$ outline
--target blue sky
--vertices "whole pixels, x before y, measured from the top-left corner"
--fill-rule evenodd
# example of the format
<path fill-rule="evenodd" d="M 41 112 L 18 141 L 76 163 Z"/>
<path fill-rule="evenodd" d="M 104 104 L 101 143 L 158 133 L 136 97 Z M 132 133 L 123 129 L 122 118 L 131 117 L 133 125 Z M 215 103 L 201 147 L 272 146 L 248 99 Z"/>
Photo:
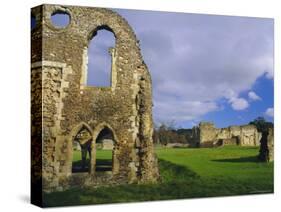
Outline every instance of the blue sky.
<path fill-rule="evenodd" d="M 245 124 L 259 116 L 264 116 L 268 121 L 273 121 L 273 48 L 274 44 L 273 19 L 210 15 L 147 11 L 114 9 L 127 20 L 134 30 L 140 42 L 142 54 L 152 76 L 153 90 L 153 117 L 156 124 L 174 121 L 177 127 L 184 127 L 189 128 L 197 124 L 201 121 L 212 121 L 219 127 L 225 127 L 230 125 Z M 108 86 L 110 77 L 110 57 L 108 53 L 108 48 L 114 45 L 115 40 L 113 34 L 104 30 L 99 32 L 89 45 L 88 85 Z"/>

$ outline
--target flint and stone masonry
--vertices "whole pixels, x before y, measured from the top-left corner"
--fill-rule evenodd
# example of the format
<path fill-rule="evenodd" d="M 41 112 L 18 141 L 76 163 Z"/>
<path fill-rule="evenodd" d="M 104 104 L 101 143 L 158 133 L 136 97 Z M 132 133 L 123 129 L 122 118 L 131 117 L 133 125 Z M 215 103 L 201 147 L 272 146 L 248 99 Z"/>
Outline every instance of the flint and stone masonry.
<path fill-rule="evenodd" d="M 31 33 L 31 95 L 32 115 L 31 119 L 32 127 L 32 187 L 34 196 L 42 189 L 47 192 L 67 189 L 72 186 L 97 186 L 103 184 L 138 183 L 157 182 L 159 178 L 158 163 L 153 149 L 152 92 L 151 77 L 141 55 L 139 43 L 132 29 L 124 18 L 109 9 L 71 6 L 49 5 L 42 5 L 31 9 L 31 11 L 36 20 L 36 24 Z M 108 50 L 112 57 L 111 82 L 111 87 L 90 87 L 86 85 L 87 79 L 87 64 L 88 60 L 87 53 L 89 42 L 101 28 L 113 33 L 116 39 L 115 46 Z M 96 140 L 103 129 L 109 130 L 113 136 L 114 143 L 112 161 L 112 170 L 104 174 L 96 172 Z M 89 171 L 85 173 L 72 173 L 72 165 L 73 149 L 77 148 L 77 142 L 91 154 Z M 58 28 L 51 23 L 51 16 L 56 13 L 65 13 L 69 15 L 71 21 L 66 27 Z"/>

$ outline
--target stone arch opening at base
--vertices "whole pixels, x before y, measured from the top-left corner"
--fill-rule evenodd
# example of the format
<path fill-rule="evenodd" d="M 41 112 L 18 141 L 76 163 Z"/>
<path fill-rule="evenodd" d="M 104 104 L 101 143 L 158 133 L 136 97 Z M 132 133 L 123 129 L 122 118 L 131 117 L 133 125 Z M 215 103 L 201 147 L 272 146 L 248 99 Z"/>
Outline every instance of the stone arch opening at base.
<path fill-rule="evenodd" d="M 85 172 L 90 172 L 91 168 L 92 148 L 92 140 L 93 142 L 92 136 L 92 132 L 90 128 L 86 125 L 85 124 L 81 124 L 76 128 L 72 141 L 72 173 Z"/>
<path fill-rule="evenodd" d="M 118 165 L 116 158 L 116 149 L 117 139 L 114 131 L 109 125 L 105 124 L 102 124 L 97 127 L 96 128 L 94 132 L 93 141 L 95 144 L 95 152 L 93 153 L 95 157 L 95 170 L 96 174 L 104 172 L 116 173 L 116 172 Z"/>

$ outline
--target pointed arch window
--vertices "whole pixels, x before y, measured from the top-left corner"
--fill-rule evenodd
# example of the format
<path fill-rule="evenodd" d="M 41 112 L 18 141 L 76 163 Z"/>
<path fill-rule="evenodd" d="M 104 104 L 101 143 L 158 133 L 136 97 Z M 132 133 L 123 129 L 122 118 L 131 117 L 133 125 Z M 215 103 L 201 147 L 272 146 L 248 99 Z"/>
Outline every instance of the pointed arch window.
<path fill-rule="evenodd" d="M 104 127 L 99 133 L 95 141 L 97 149 L 96 154 L 96 171 L 100 172 L 103 171 L 112 171 L 113 167 L 114 147 L 116 142 L 115 141 L 113 133 L 108 127 Z"/>
<path fill-rule="evenodd" d="M 86 70 L 87 68 L 86 74 L 86 78 L 85 82 L 87 86 L 102 87 L 112 87 L 112 66 L 113 60 L 112 56 L 115 45 L 115 37 L 111 30 L 107 27 L 103 26 L 100 27 L 93 33 L 92 38 L 89 42 L 87 51 L 88 59 Z"/>
<path fill-rule="evenodd" d="M 84 126 L 83 125 L 75 136 L 73 140 L 73 145 L 72 143 L 73 149 L 72 169 L 72 173 L 79 172 L 90 172 L 91 161 L 92 143 L 92 135 L 88 128 Z"/>

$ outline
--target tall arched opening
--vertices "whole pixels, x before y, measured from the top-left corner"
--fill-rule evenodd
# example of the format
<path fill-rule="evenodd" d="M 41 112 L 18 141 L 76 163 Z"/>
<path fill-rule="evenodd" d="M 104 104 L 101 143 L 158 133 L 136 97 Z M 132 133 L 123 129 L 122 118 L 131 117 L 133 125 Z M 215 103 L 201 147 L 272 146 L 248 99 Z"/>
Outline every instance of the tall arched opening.
<path fill-rule="evenodd" d="M 79 128 L 79 129 L 76 134 L 73 138 L 72 145 L 72 153 L 73 151 L 72 158 L 72 173 L 83 172 L 90 172 L 91 168 L 92 148 L 92 140 L 93 142 L 92 135 L 90 130 L 87 126 L 83 125 Z"/>
<path fill-rule="evenodd" d="M 116 142 L 113 131 L 108 127 L 104 126 L 100 131 L 97 136 L 95 141 L 96 145 L 96 162 L 95 171 L 98 172 L 112 172 L 113 168 L 113 161 L 114 153 Z"/>
<path fill-rule="evenodd" d="M 87 69 L 85 82 L 87 86 L 102 87 L 111 87 L 113 79 L 112 74 L 112 67 L 114 62 L 115 44 L 115 38 L 114 34 L 110 28 L 106 26 L 100 26 L 94 31 L 90 37 L 87 52 L 87 67 L 84 67 Z"/>

